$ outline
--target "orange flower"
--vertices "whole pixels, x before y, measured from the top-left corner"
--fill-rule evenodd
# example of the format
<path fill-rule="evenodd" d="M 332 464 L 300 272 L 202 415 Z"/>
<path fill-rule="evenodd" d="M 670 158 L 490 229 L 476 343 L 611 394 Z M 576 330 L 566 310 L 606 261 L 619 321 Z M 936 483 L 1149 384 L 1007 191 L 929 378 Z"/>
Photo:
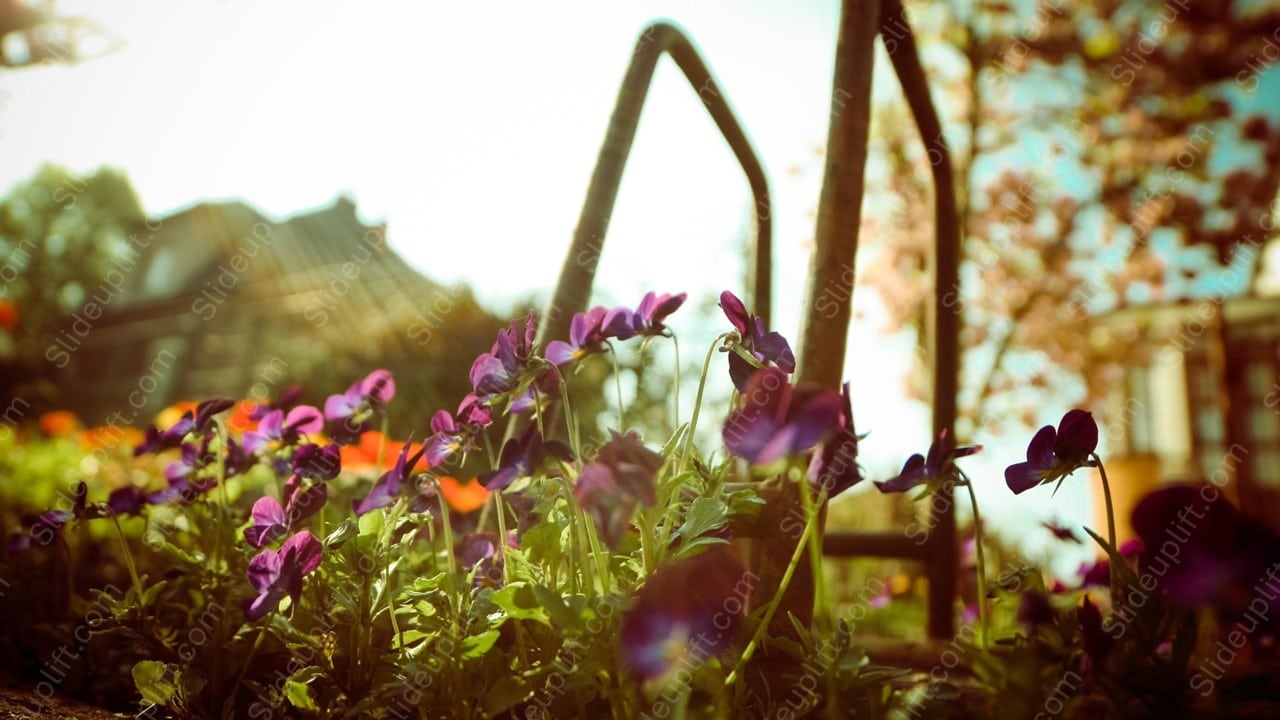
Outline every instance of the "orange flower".
<path fill-rule="evenodd" d="M 227 417 L 227 428 L 232 432 L 239 434 L 256 429 L 258 422 L 249 417 L 258 404 L 255 402 L 247 400 L 242 400 L 235 405 L 230 413 Z"/>
<path fill-rule="evenodd" d="M 58 410 L 44 413 L 38 419 L 38 425 L 44 434 L 51 437 L 64 437 L 80 429 L 80 424 L 74 413 L 66 410 Z"/>
<path fill-rule="evenodd" d="M 0 327 L 9 330 L 14 330 L 18 327 L 20 316 L 17 306 L 9 300 L 0 300 Z"/>
<path fill-rule="evenodd" d="M 358 443 L 340 447 L 342 469 L 349 471 L 357 471 L 375 469 L 382 473 L 393 468 L 403 446 L 400 442 L 386 438 L 378 431 L 370 430 L 362 434 Z M 382 464 L 380 469 L 377 468 L 377 460 L 380 446 L 382 453 Z M 411 444 L 410 454 L 416 453 L 421 444 Z"/>
<path fill-rule="evenodd" d="M 79 436 L 80 445 L 87 451 L 102 449 L 110 451 L 119 448 L 132 448 L 142 443 L 145 439 L 144 434 L 141 430 L 130 426 L 99 426 L 84 430 Z"/>
<path fill-rule="evenodd" d="M 474 478 L 463 484 L 455 478 L 450 476 L 440 476 L 438 480 L 441 491 L 446 501 L 453 510 L 462 513 L 467 513 L 481 508 L 485 503 L 490 493 L 479 481 Z"/>

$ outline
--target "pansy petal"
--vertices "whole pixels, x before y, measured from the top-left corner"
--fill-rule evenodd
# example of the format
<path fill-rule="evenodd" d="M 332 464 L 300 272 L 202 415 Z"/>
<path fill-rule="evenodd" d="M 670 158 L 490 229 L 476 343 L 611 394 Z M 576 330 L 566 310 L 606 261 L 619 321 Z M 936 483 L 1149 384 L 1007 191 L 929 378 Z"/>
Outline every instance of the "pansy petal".
<path fill-rule="evenodd" d="M 1052 425 L 1045 425 L 1037 432 L 1028 446 L 1027 453 L 1027 462 L 1042 469 L 1046 469 L 1052 466 L 1054 462 L 1054 448 L 1058 434 Z"/>
<path fill-rule="evenodd" d="M 392 374 L 387 369 L 376 369 L 357 384 L 358 390 L 363 396 L 372 399 L 381 404 L 386 404 L 394 397 L 396 388 Z"/>
<path fill-rule="evenodd" d="M 281 573 L 281 554 L 270 549 L 262 551 L 250 560 L 248 567 L 248 578 L 250 583 L 257 592 L 264 593 L 278 580 Z"/>
<path fill-rule="evenodd" d="M 572 362 L 577 359 L 579 350 L 573 345 L 564 341 L 556 340 L 548 343 L 544 353 L 545 359 L 557 366 L 563 366 Z"/>
<path fill-rule="evenodd" d="M 735 295 L 728 291 L 723 291 L 720 296 L 719 304 L 727 318 L 742 336 L 747 336 L 751 334 L 749 329 L 750 323 L 750 316 L 741 300 Z"/>
<path fill-rule="evenodd" d="M 914 454 L 907 460 L 899 474 L 885 481 L 876 481 L 875 484 L 880 491 L 885 493 L 896 492 L 904 492 L 918 485 L 925 480 L 925 469 L 926 465 L 925 458 L 919 454 Z"/>
<path fill-rule="evenodd" d="M 324 428 L 324 416 L 319 410 L 311 406 L 301 405 L 290 410 L 284 421 L 284 427 L 290 428 L 294 432 L 305 435 L 319 433 Z"/>
<path fill-rule="evenodd" d="M 1081 462 L 1096 449 L 1099 438 L 1099 429 L 1090 412 L 1074 408 L 1066 413 L 1059 423 L 1054 451 L 1059 458 L 1074 463 Z"/>
<path fill-rule="evenodd" d="M 1016 463 L 1006 468 L 1005 475 L 1007 486 L 1016 494 L 1020 494 L 1040 484 L 1044 479 L 1039 468 L 1031 462 Z"/>
<path fill-rule="evenodd" d="M 283 570 L 300 577 L 307 575 L 319 567 L 323 557 L 323 545 L 312 533 L 304 530 L 292 536 L 281 546 L 280 555 L 292 563 L 291 567 Z"/>

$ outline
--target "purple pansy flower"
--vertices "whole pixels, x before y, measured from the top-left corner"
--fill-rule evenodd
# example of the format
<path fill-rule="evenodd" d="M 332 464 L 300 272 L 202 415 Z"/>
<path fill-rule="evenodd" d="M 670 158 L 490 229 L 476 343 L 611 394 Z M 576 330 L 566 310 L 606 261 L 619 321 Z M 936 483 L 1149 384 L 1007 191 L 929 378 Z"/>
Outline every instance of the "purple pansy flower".
<path fill-rule="evenodd" d="M 610 548 L 616 548 L 620 543 L 637 507 L 642 504 L 651 508 L 656 502 L 656 476 L 663 463 L 662 455 L 645 447 L 634 432 L 620 435 L 615 432 L 612 440 L 603 447 L 595 460 L 584 468 L 574 488 L 574 494 L 581 506 L 591 515 L 602 538 Z"/>
<path fill-rule="evenodd" d="M 123 487 L 116 489 L 109 493 L 106 505 L 109 511 L 116 516 L 138 514 L 147 504 L 147 494 L 143 491 L 133 487 Z"/>
<path fill-rule="evenodd" d="M 472 586 L 476 589 L 487 587 L 496 589 L 502 587 L 503 567 L 502 557 L 498 552 L 498 534 L 492 532 L 470 533 L 463 537 L 455 549 L 455 555 L 466 572 L 474 572 Z M 518 548 L 515 531 L 507 531 L 507 548 Z"/>
<path fill-rule="evenodd" d="M 308 531 L 301 531 L 285 541 L 279 551 L 264 550 L 249 561 L 248 578 L 257 595 L 244 603 L 246 618 L 251 622 L 257 620 L 275 608 L 287 594 L 295 604 L 300 600 L 303 578 L 318 568 L 322 561 L 323 549 L 321 542 Z"/>
<path fill-rule="evenodd" d="M 1078 621 L 1080 625 L 1081 641 L 1085 656 L 1085 666 L 1086 672 L 1093 673 L 1101 670 L 1114 642 L 1112 636 L 1104 629 L 1102 616 L 1099 610 L 1091 601 L 1089 596 L 1085 595 L 1082 603 L 1077 610 Z"/>
<path fill-rule="evenodd" d="M 1212 486 L 1173 485 L 1154 491 L 1139 502 L 1132 513 L 1132 526 L 1142 542 L 1138 565 L 1143 575 L 1156 577 L 1156 587 L 1169 599 L 1183 606 L 1213 605 L 1224 620 L 1237 617 L 1248 608 L 1280 624 L 1280 594 L 1267 602 L 1257 595 L 1257 588 L 1272 585 L 1280 571 L 1280 537 L 1273 530 L 1241 513 Z M 1249 603 L 1254 599 L 1265 607 L 1255 608 Z"/>
<path fill-rule="evenodd" d="M 1046 595 L 1038 591 L 1030 590 L 1022 593 L 1016 615 L 1018 621 L 1022 623 L 1030 634 L 1034 634 L 1039 626 L 1052 624 L 1056 616 L 1055 610 Z"/>
<path fill-rule="evenodd" d="M 391 373 L 384 369 L 377 369 L 348 388 L 345 393 L 332 395 L 327 398 L 324 408 L 324 416 L 328 423 L 330 436 L 343 445 L 358 441 L 360 435 L 371 428 L 374 414 L 394 397 L 396 388 Z"/>
<path fill-rule="evenodd" d="M 647 337 L 659 336 L 665 334 L 667 329 L 664 320 L 682 306 L 687 297 L 687 293 L 671 294 L 656 294 L 651 291 L 644 295 L 636 310 L 632 315 L 632 330 L 635 335 Z"/>
<path fill-rule="evenodd" d="M 322 483 L 315 483 L 299 491 L 296 480 L 291 487 L 286 487 L 286 503 L 284 507 L 273 497 L 265 496 L 256 501 L 251 510 L 252 525 L 244 531 L 245 540 L 255 548 L 259 548 L 286 534 L 322 508 L 327 499 L 327 487 Z"/>
<path fill-rule="evenodd" d="M 534 318 L 531 313 L 526 319 L 522 332 L 518 319 L 513 321 L 510 326 L 499 331 L 497 338 L 490 351 L 477 356 L 470 371 L 470 378 L 478 398 L 486 402 L 490 397 L 514 390 L 520 379 L 520 374 L 527 365 L 531 355 L 536 328 Z"/>
<path fill-rule="evenodd" d="M 1099 436 L 1097 425 L 1090 412 L 1074 409 L 1065 414 L 1056 430 L 1052 425 L 1043 426 L 1033 438 L 1027 449 L 1027 461 L 1009 466 L 1005 473 L 1007 486 L 1015 493 L 1019 494 L 1035 486 L 1061 480 L 1079 468 L 1090 465 L 1090 456 L 1096 448 Z"/>
<path fill-rule="evenodd" d="M 297 448 L 294 452 L 291 459 L 293 473 L 299 477 L 317 480 L 329 480 L 335 478 L 341 470 L 341 454 L 338 445 L 332 444 L 322 446 L 314 444 L 306 444 Z"/>
<path fill-rule="evenodd" d="M 729 291 L 723 291 L 720 297 L 720 305 L 728 319 L 738 332 L 740 339 L 728 358 L 731 378 L 738 391 L 743 392 L 756 367 L 771 362 L 788 374 L 795 371 L 795 358 L 785 338 L 779 332 L 767 331 L 761 318 L 748 312 L 740 299 Z"/>
<path fill-rule="evenodd" d="M 244 447 L 251 452 L 261 452 L 275 449 L 279 447 L 296 445 L 301 436 L 318 433 L 324 428 L 324 419 L 319 410 L 311 406 L 301 405 L 289 411 L 287 415 L 282 410 L 275 410 L 265 415 L 260 422 L 256 431 L 245 432 L 243 440 Z"/>
<path fill-rule="evenodd" d="M 42 545 L 47 545 L 55 539 L 55 534 L 73 518 L 85 519 L 88 515 L 87 503 L 87 485 L 82 481 L 77 484 L 75 492 L 71 498 L 73 507 L 69 510 L 48 510 L 29 520 L 27 532 L 12 534 L 7 548 L 12 553 L 18 553 L 30 548 L 32 540 L 36 540 Z M 60 492 L 61 497 L 66 498 L 66 495 Z"/>
<path fill-rule="evenodd" d="M 660 568 L 648 578 L 622 619 L 621 638 L 623 657 L 628 666 L 646 680 L 669 678 L 677 669 L 689 667 L 725 651 L 736 642 L 743 608 L 742 587 L 750 588 L 750 577 L 733 553 L 718 546 L 693 558 Z"/>
<path fill-rule="evenodd" d="M 842 401 L 834 433 L 823 441 L 818 451 L 814 453 L 808 469 L 808 479 L 817 488 L 825 489 L 827 498 L 833 498 L 863 479 L 857 460 L 859 437 L 854 431 L 849 382 L 843 384 L 841 397 Z"/>
<path fill-rule="evenodd" d="M 194 411 L 187 410 L 178 421 L 164 431 L 152 426 L 145 430 L 143 443 L 137 446 L 134 451 L 135 456 L 156 452 L 180 446 L 189 433 L 205 433 L 210 427 L 214 416 L 229 409 L 234 405 L 234 401 L 226 398 L 214 398 L 198 404 Z"/>
<path fill-rule="evenodd" d="M 948 471 L 952 468 L 952 463 L 956 459 L 977 453 L 982 449 L 981 445 L 956 447 L 954 441 L 944 428 L 929 449 L 927 458 L 918 454 L 913 454 L 906 462 L 898 475 L 885 481 L 876 481 L 876 486 L 882 492 L 904 492 L 919 485 L 946 479 Z"/>
<path fill-rule="evenodd" d="M 787 455 L 798 453 L 814 447 L 835 425 L 840 412 L 841 398 L 832 391 L 795 389 L 787 382 L 785 372 L 776 368 L 763 368 L 756 371 L 744 389 L 742 406 L 730 415 L 722 431 L 724 442 L 731 453 L 757 465 L 767 464 Z"/>
<path fill-rule="evenodd" d="M 436 467 L 458 452 L 468 452 L 474 447 L 476 438 L 492 423 L 492 411 L 488 406 L 481 404 L 476 395 L 472 393 L 464 397 L 454 415 L 442 410 L 436 412 L 431 421 L 430 426 L 433 433 L 424 444 L 428 466 Z"/>
<path fill-rule="evenodd" d="M 1048 530 L 1053 536 L 1059 540 L 1072 542 L 1078 544 L 1082 542 L 1071 529 L 1058 524 L 1055 522 L 1047 522 L 1041 522 L 1041 526 Z"/>
<path fill-rule="evenodd" d="M 402 486 L 412 478 L 414 468 L 425 452 L 425 448 L 421 448 L 410 457 L 411 442 L 406 442 L 394 466 L 381 476 L 364 499 L 352 502 L 356 515 L 362 515 L 372 510 L 390 506 L 402 491 Z"/>
<path fill-rule="evenodd" d="M 493 470 L 479 474 L 477 478 L 485 488 L 491 491 L 504 489 L 519 478 L 530 475 L 551 458 L 569 463 L 573 458 L 572 452 L 564 443 L 557 441 L 544 441 L 535 425 L 530 425 L 520 436 L 507 440 L 501 451 L 498 467 Z"/>
<path fill-rule="evenodd" d="M 249 414 L 249 420 L 260 421 L 269 413 L 275 410 L 279 410 L 286 413 L 302 403 L 303 387 L 294 384 L 282 391 L 276 400 L 263 404 L 257 404 Z"/>
<path fill-rule="evenodd" d="M 631 328 L 632 321 L 629 312 L 623 308 L 610 310 L 598 305 L 585 312 L 576 313 L 571 321 L 569 341 L 556 340 L 548 343 L 544 355 L 547 360 L 558 366 L 574 362 L 590 354 L 602 352 L 604 348 L 604 342 L 611 338 L 625 339 L 635 333 Z"/>

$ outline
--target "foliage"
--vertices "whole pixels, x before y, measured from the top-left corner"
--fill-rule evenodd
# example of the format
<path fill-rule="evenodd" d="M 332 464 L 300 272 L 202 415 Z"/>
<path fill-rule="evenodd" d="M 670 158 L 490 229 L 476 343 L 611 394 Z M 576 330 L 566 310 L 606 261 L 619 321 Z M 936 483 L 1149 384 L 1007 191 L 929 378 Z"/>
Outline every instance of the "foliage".
<path fill-rule="evenodd" d="M 293 394 L 265 406 L 216 399 L 178 409 L 138 436 L 113 428 L 81 429 L 59 417 L 6 435 L 5 477 L 44 486 L 43 494 L 6 482 L 6 499 L 53 509 L 24 515 L 8 546 L 3 592 L 6 658 L 36 658 L 13 669 L 34 679 L 60 667 L 59 687 L 155 717 L 490 717 L 822 717 L 981 716 L 1013 718 L 1108 702 L 1126 716 L 1167 717 L 1173 707 L 1226 707 L 1234 679 L 1196 698 L 1215 647 L 1203 628 L 1241 622 L 1240 590 L 1280 569 L 1280 538 L 1239 515 L 1226 501 L 1188 490 L 1152 495 L 1134 518 L 1147 543 L 1138 551 L 1093 535 L 1109 556 L 1078 588 L 1052 583 L 1030 565 L 991 576 L 975 502 L 974 614 L 925 677 L 875 663 L 854 632 L 869 607 L 892 607 L 910 592 L 895 578 L 833 615 L 822 592 L 811 619 L 786 599 L 800 568 L 820 568 L 817 521 L 828 493 L 862 481 L 856 469 L 832 461 L 857 450 L 844 397 L 790 384 L 781 368 L 756 368 L 721 429 L 730 456 L 718 459 L 693 447 L 697 415 L 652 447 L 629 430 L 589 450 L 561 373 L 604 361 L 590 356 L 637 337 L 637 324 L 574 334 L 581 353 L 557 368 L 532 343 L 532 319 L 511 324 L 472 366 L 472 390 L 455 411 L 437 411 L 423 443 L 394 443 L 375 430 L 398 395 L 393 375 L 378 369 L 313 409 Z M 1079 468 L 1101 468 L 1093 417 L 1079 410 L 1040 432 L 1007 478 L 1015 493 L 1066 480 Z M 881 490 L 973 488 L 957 462 L 981 448 L 957 445 L 944 435 Z M 1182 538 L 1193 564 L 1151 575 L 1166 526 L 1189 514 L 1210 518 Z M 712 343 L 754 364 L 764 364 L 734 330 Z M 522 426 L 496 451 L 496 421 L 506 415 Z M 467 481 L 453 477 L 469 454 L 490 469 Z M 777 519 L 782 491 L 799 494 L 799 515 Z M 643 328 L 640 343 L 663 342 L 667 329 Z M 65 467 L 91 468 L 89 485 Z M 564 426 L 567 444 L 553 439 L 552 422 Z M 97 676 L 87 675 L 80 658 L 93 658 Z M 1254 640 L 1276 629 L 1268 619 Z"/>

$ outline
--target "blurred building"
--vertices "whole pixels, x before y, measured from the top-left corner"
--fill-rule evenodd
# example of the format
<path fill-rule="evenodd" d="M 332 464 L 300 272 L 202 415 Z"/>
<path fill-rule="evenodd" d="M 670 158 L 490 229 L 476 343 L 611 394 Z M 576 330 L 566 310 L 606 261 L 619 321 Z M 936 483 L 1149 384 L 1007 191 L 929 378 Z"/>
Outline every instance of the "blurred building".
<path fill-rule="evenodd" d="M 289 384 L 301 380 L 315 385 L 309 402 L 322 402 L 326 393 L 339 392 L 375 367 L 392 368 L 401 392 L 419 400 L 428 410 L 455 405 L 467 387 L 466 369 L 475 353 L 487 349 L 499 321 L 478 310 L 468 290 L 441 287 L 411 268 L 385 242 L 385 226 L 362 224 L 351 201 L 342 197 L 329 207 L 276 221 L 239 202 L 203 204 L 137 226 L 128 255 L 87 293 L 89 299 L 51 342 L 45 357 L 64 371 L 59 381 L 65 406 L 92 423 L 118 412 L 117 422 L 148 423 L 156 411 L 176 401 L 229 396 L 260 400 L 275 396 Z M 437 338 L 447 332 L 449 343 Z"/>
<path fill-rule="evenodd" d="M 1121 389 L 1108 398 L 1100 420 L 1108 445 L 1107 466 L 1121 537 L 1129 537 L 1127 517 L 1136 501 L 1156 486 L 1180 480 L 1211 481 L 1247 513 L 1280 528 L 1280 241 L 1272 241 L 1262 254 L 1260 270 L 1241 292 L 1167 304 L 1127 308 L 1102 317 L 1092 339 L 1096 343 L 1118 342 L 1134 348 Z M 1096 527 L 1106 527 L 1101 498 L 1095 503 Z"/>

